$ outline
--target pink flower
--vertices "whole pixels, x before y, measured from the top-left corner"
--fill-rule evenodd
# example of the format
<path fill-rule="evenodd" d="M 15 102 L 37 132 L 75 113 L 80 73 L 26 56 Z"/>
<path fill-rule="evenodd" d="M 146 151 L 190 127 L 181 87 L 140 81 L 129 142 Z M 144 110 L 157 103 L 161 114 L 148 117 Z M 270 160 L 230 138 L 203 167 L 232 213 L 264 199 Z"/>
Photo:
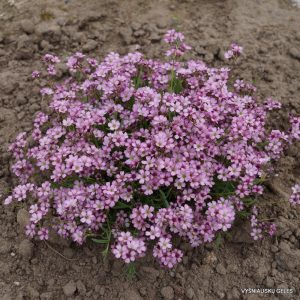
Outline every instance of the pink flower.
<path fill-rule="evenodd" d="M 172 245 L 170 239 L 168 238 L 161 237 L 159 240 L 158 244 L 160 248 L 164 251 L 168 250 L 166 249 L 171 249 L 172 247 Z"/>
<path fill-rule="evenodd" d="M 264 104 L 266 108 L 267 109 L 269 110 L 280 109 L 282 105 L 281 104 L 281 103 L 277 101 L 272 99 L 273 98 L 267 98 L 267 99 Z"/>
<path fill-rule="evenodd" d="M 49 232 L 47 228 L 42 228 L 37 232 L 39 233 L 37 233 L 40 240 L 48 240 L 49 238 Z"/>
<path fill-rule="evenodd" d="M 292 206 L 300 205 L 300 185 L 297 184 L 292 187 L 292 194 L 289 199 L 289 203 L 290 202 Z"/>
<path fill-rule="evenodd" d="M 291 138 L 298 140 L 300 139 L 300 117 L 293 117 L 290 119 L 291 127 L 292 125 L 291 132 Z"/>
<path fill-rule="evenodd" d="M 43 59 L 46 63 L 51 64 L 56 64 L 60 62 L 60 59 L 56 56 L 49 54 L 45 54 L 47 55 L 44 55 Z"/>
<path fill-rule="evenodd" d="M 11 202 L 12 204 L 13 198 L 12 196 L 9 196 L 5 199 L 4 203 L 5 205 L 9 205 Z"/>
<path fill-rule="evenodd" d="M 251 235 L 254 240 L 258 240 L 262 239 L 263 235 L 262 237 L 262 229 L 260 228 L 253 228 L 251 232 Z"/>
<path fill-rule="evenodd" d="M 50 88 L 42 88 L 40 92 L 41 92 L 42 95 L 52 95 L 53 94 L 53 90 Z"/>
<path fill-rule="evenodd" d="M 150 231 L 146 231 L 146 236 L 149 236 L 150 240 L 154 240 L 155 238 L 159 238 L 161 234 L 161 230 L 157 227 L 155 226 L 151 226 L 149 230 Z"/>
<path fill-rule="evenodd" d="M 268 232 L 270 236 L 274 236 L 276 233 L 277 228 L 276 227 L 276 223 L 275 225 L 274 223 L 270 225 L 269 228 Z"/>
<path fill-rule="evenodd" d="M 112 120 L 112 121 L 108 123 L 109 128 L 114 131 L 118 129 L 119 129 L 120 125 L 120 122 L 116 120 Z"/>
<path fill-rule="evenodd" d="M 141 209 L 141 212 L 142 216 L 144 219 L 149 218 L 149 219 L 152 218 L 154 210 L 154 207 L 152 207 L 148 205 L 144 205 Z"/>
<path fill-rule="evenodd" d="M 243 52 L 243 47 L 240 46 L 235 43 L 232 43 L 230 48 L 226 53 L 225 51 L 224 57 L 227 59 L 231 59 L 231 58 L 240 56 Z"/>
<path fill-rule="evenodd" d="M 32 223 L 28 223 L 30 224 L 26 225 L 26 229 L 25 232 L 28 237 L 33 238 L 36 234 L 36 224 Z"/>
<path fill-rule="evenodd" d="M 33 77 L 31 78 L 36 78 L 40 77 L 40 72 L 38 71 L 33 71 L 31 75 Z"/>
<path fill-rule="evenodd" d="M 164 148 L 166 146 L 168 137 L 167 138 L 167 134 L 164 132 L 159 132 L 155 137 L 156 146 L 160 148 Z"/>
<path fill-rule="evenodd" d="M 183 42 L 184 38 L 184 35 L 182 33 L 178 32 L 177 32 L 173 29 L 169 30 L 168 30 L 164 37 L 164 41 L 167 43 L 173 43 L 178 41 L 179 42 Z"/>

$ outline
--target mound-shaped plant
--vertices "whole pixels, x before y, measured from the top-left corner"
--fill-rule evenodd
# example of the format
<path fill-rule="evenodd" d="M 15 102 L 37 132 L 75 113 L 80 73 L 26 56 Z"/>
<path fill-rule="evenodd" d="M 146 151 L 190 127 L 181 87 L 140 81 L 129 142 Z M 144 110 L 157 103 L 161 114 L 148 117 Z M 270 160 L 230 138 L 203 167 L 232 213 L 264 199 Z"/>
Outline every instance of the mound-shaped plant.
<path fill-rule="evenodd" d="M 70 76 L 62 82 L 55 82 L 56 64 L 60 62 L 59 58 L 49 54 L 44 57 L 50 85 L 41 89 L 42 97 L 48 97 L 51 114 L 39 113 L 35 119 L 30 144 L 26 133 L 21 133 L 9 148 L 16 160 L 11 169 L 21 182 L 15 187 L 4 203 L 27 200 L 30 204 L 30 221 L 25 232 L 30 238 L 48 239 L 49 229 L 54 230 L 61 236 L 82 244 L 88 236 L 96 237 L 95 241 L 106 245 L 106 253 L 110 247 L 114 255 L 128 263 L 144 255 L 149 247 L 162 266 L 172 267 L 180 261 L 183 255 L 182 251 L 174 247 L 174 238 L 178 236 L 195 247 L 214 240 L 218 234 L 229 229 L 237 217 L 251 213 L 252 237 L 257 240 L 265 233 L 272 235 L 275 231 L 274 225 L 259 221 L 257 208 L 252 206 L 256 200 L 255 195 L 263 193 L 262 183 L 271 162 L 279 158 L 285 146 L 294 139 L 299 139 L 300 118 L 292 117 L 290 132 L 266 129 L 267 112 L 280 107 L 280 103 L 268 98 L 262 106 L 257 101 L 256 90 L 254 86 L 241 80 L 231 80 L 229 67 L 211 68 L 199 60 L 182 61 L 182 55 L 191 48 L 184 43 L 184 35 L 170 29 L 164 39 L 171 46 L 166 55 L 169 59 L 165 61 L 148 59 L 138 52 L 122 56 L 111 52 L 101 63 L 78 52 L 67 59 Z M 237 60 L 243 49 L 233 43 L 224 57 Z M 298 186 L 292 198 L 292 204 L 299 203 Z M 32 77 L 39 77 L 41 73 L 34 71 Z"/>

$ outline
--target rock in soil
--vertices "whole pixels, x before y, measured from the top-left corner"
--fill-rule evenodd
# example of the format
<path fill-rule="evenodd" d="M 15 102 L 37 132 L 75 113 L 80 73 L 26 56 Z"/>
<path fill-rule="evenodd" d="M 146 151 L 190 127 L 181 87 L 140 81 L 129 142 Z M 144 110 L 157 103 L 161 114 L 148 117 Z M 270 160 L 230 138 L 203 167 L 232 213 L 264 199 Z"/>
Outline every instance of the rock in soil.
<path fill-rule="evenodd" d="M 241 299 L 241 296 L 239 291 L 235 286 L 232 290 L 227 293 L 227 299 L 230 300 L 237 300 Z"/>
<path fill-rule="evenodd" d="M 265 284 L 267 288 L 273 288 L 274 286 L 274 280 L 269 276 L 267 276 L 265 280 Z"/>
<path fill-rule="evenodd" d="M 22 208 L 22 209 L 19 210 L 17 214 L 17 221 L 20 226 L 23 231 L 25 227 L 29 222 L 30 220 L 30 216 L 28 211 Z"/>
<path fill-rule="evenodd" d="M 132 40 L 132 35 L 133 33 L 131 28 L 129 27 L 125 28 L 121 28 L 119 32 L 125 43 L 127 45 L 131 44 Z"/>
<path fill-rule="evenodd" d="M 21 242 L 19 246 L 19 253 L 24 259 L 29 260 L 32 258 L 33 254 L 33 250 L 34 246 L 33 243 L 26 239 Z"/>
<path fill-rule="evenodd" d="M 250 224 L 248 223 L 246 224 L 240 224 L 236 226 L 232 229 L 232 237 L 231 242 L 236 243 L 240 243 L 253 244 L 254 242 L 254 241 L 251 237 L 249 232 L 250 228 Z"/>
<path fill-rule="evenodd" d="M 154 268 L 152 267 L 145 266 L 141 267 L 140 271 L 143 277 L 144 277 L 151 282 L 154 282 L 157 278 L 159 276 L 160 272 Z"/>
<path fill-rule="evenodd" d="M 24 20 L 22 20 L 21 25 L 20 23 L 21 27 L 21 28 L 24 32 L 28 34 L 32 34 L 34 32 L 35 28 L 35 27 L 32 21 L 27 19 Z"/>
<path fill-rule="evenodd" d="M 189 299 L 192 300 L 190 299 L 194 299 L 195 295 L 194 290 L 190 287 L 188 287 L 185 292 L 185 296 Z"/>
<path fill-rule="evenodd" d="M 142 300 L 142 298 L 136 290 L 127 290 L 124 294 L 125 299 L 128 300 Z"/>
<path fill-rule="evenodd" d="M 3 92 L 7 94 L 11 94 L 17 87 L 18 85 L 16 77 L 16 75 L 10 71 L 1 71 L 0 76 L 0 91 L 2 90 Z"/>
<path fill-rule="evenodd" d="M 174 291 L 172 287 L 168 286 L 164 287 L 161 290 L 161 294 L 165 300 L 170 300 L 174 299 Z"/>
<path fill-rule="evenodd" d="M 40 300 L 54 300 L 54 297 L 52 292 L 44 292 L 46 293 L 42 293 L 40 296 Z"/>
<path fill-rule="evenodd" d="M 216 268 L 216 271 L 221 275 L 225 275 L 226 273 L 226 269 L 225 268 L 222 264 L 218 264 Z"/>
<path fill-rule="evenodd" d="M 61 30 L 59 26 L 55 24 L 44 23 L 37 24 L 39 25 L 35 27 L 35 32 L 38 37 L 40 37 L 41 40 L 44 39 L 48 40 L 50 42 L 57 42 L 60 40 L 61 36 Z"/>
<path fill-rule="evenodd" d="M 278 265 L 280 267 L 285 270 L 291 271 L 295 271 L 300 270 L 300 250 L 296 249 L 296 250 L 290 248 L 289 244 L 285 242 L 281 242 L 280 245 L 280 249 L 281 249 L 277 254 L 276 252 L 275 258 Z"/>
<path fill-rule="evenodd" d="M 30 297 L 30 299 L 39 299 L 40 294 L 39 293 L 36 289 L 30 286 L 27 288 L 27 291 Z"/>
<path fill-rule="evenodd" d="M 289 51 L 289 53 L 291 56 L 292 57 L 295 59 L 300 60 L 300 50 L 296 48 L 291 48 Z"/>
<path fill-rule="evenodd" d="M 84 284 L 81 280 L 78 280 L 76 283 L 77 289 L 79 294 L 81 295 L 85 295 L 86 293 L 86 288 Z"/>
<path fill-rule="evenodd" d="M 64 287 L 63 285 L 63 289 L 64 295 L 68 297 L 73 296 L 76 291 L 77 288 L 75 282 L 73 280 L 69 281 Z"/>
<path fill-rule="evenodd" d="M 4 239 L 0 238 L 0 254 L 6 254 L 10 251 L 10 247 L 11 247 L 9 242 Z"/>
<path fill-rule="evenodd" d="M 142 296 L 146 296 L 147 295 L 147 291 L 146 287 L 141 287 L 139 290 L 139 291 Z"/>
<path fill-rule="evenodd" d="M 69 248 L 64 248 L 63 251 L 63 255 L 69 259 L 73 259 L 72 258 L 74 255 L 74 251 L 73 249 L 68 247 Z"/>
<path fill-rule="evenodd" d="M 88 52 L 93 50 L 98 46 L 98 42 L 94 40 L 88 40 L 84 46 L 83 44 L 83 48 L 82 48 L 84 52 Z"/>

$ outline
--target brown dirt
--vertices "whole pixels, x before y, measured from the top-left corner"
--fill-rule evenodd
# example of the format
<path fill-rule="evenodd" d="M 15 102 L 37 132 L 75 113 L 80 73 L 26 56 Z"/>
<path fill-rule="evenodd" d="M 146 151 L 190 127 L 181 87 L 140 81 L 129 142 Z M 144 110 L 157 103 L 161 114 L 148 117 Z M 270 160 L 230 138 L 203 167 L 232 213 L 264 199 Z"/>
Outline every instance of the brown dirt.
<path fill-rule="evenodd" d="M 290 112 L 300 114 L 299 84 L 300 62 L 300 12 L 287 0 L 156 0 L 150 1 L 136 0 L 124 1 L 110 0 L 68 1 L 0 0 L 0 194 L 6 194 L 13 183 L 9 170 L 9 156 L 6 149 L 9 142 L 21 129 L 30 130 L 32 116 L 40 109 L 46 109 L 46 103 L 41 102 L 36 85 L 30 78 L 31 71 L 39 67 L 41 56 L 49 51 L 64 56 L 81 49 L 95 57 L 102 58 L 109 50 L 123 53 L 138 48 L 149 56 L 157 57 L 161 46 L 160 39 L 167 28 L 175 27 L 184 32 L 189 42 L 194 48 L 193 55 L 213 65 L 222 64 L 222 53 L 233 40 L 245 47 L 246 56 L 238 67 L 243 77 L 256 83 L 262 96 L 274 96 L 283 103 L 283 112 L 275 116 L 271 122 L 280 127 L 286 127 L 286 114 Z M 50 244 L 28 241 L 22 232 L 22 225 L 26 218 L 26 211 L 20 207 L 0 207 L 0 299 L 6 300 L 13 299 L 122 299 L 127 300 L 150 299 L 195 299 L 200 300 L 229 299 L 299 299 L 300 239 L 299 219 L 300 211 L 292 211 L 288 205 L 279 202 L 287 199 L 290 187 L 295 182 L 300 182 L 299 175 L 300 147 L 296 145 L 291 147 L 277 167 L 275 176 L 269 183 L 269 190 L 264 199 L 271 209 L 268 214 L 278 218 L 278 237 L 253 244 L 246 233 L 244 224 L 235 227 L 231 238 L 218 248 L 210 245 L 194 250 L 187 248 L 187 253 L 182 264 L 172 271 L 161 270 L 149 256 L 137 264 L 137 277 L 129 281 L 124 274 L 124 266 L 110 257 L 103 262 L 99 246 L 88 244 L 82 248 L 57 240 L 51 240 Z M 293 289 L 293 294 L 242 294 L 242 288 L 270 288 Z"/>

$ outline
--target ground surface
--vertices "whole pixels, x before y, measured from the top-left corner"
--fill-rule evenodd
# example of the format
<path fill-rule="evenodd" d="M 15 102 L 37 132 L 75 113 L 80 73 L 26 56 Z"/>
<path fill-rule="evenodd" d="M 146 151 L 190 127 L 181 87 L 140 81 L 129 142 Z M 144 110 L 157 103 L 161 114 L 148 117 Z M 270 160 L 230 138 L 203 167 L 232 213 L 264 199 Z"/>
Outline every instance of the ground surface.
<path fill-rule="evenodd" d="M 96 57 L 103 57 L 108 51 L 126 52 L 130 50 L 139 49 L 149 56 L 158 56 L 161 36 L 167 28 L 176 27 L 186 35 L 188 41 L 194 48 L 193 55 L 211 64 L 218 65 L 222 63 L 222 53 L 233 40 L 245 47 L 246 55 L 239 67 L 244 78 L 255 82 L 262 96 L 274 96 L 283 103 L 283 113 L 276 115 L 271 122 L 280 127 L 286 127 L 286 115 L 290 112 L 300 114 L 300 12 L 288 0 L 156 0 L 150 1 L 136 0 L 124 1 L 110 0 L 28 1 L 0 0 L 0 193 L 6 194 L 13 183 L 9 170 L 9 156 L 6 149 L 9 141 L 22 129 L 29 130 L 31 126 L 30 120 L 37 111 L 46 107 L 39 97 L 39 88 L 30 77 L 31 71 L 39 67 L 41 55 L 49 52 L 65 56 L 79 49 Z M 109 258 L 104 262 L 98 246 L 86 245 L 83 249 L 54 239 L 49 245 L 39 242 L 30 243 L 22 233 L 22 226 L 26 220 L 26 211 L 20 207 L 0 207 L 0 300 L 35 299 L 122 299 L 126 300 L 153 299 L 195 299 L 199 300 L 226 299 L 299 299 L 300 244 L 299 211 L 292 211 L 286 201 L 291 184 L 300 181 L 300 148 L 297 144 L 289 150 L 276 168 L 276 175 L 268 183 L 268 190 L 264 199 L 272 217 L 278 217 L 279 232 L 277 238 L 253 244 L 245 232 L 245 225 L 236 226 L 232 234 L 233 240 L 228 240 L 218 248 L 209 246 L 193 251 L 189 248 L 182 264 L 172 271 L 162 271 L 150 258 L 146 258 L 137 265 L 137 278 L 131 281 L 125 278 L 122 263 Z M 270 288 L 293 289 L 293 294 L 243 295 L 242 288 Z"/>

